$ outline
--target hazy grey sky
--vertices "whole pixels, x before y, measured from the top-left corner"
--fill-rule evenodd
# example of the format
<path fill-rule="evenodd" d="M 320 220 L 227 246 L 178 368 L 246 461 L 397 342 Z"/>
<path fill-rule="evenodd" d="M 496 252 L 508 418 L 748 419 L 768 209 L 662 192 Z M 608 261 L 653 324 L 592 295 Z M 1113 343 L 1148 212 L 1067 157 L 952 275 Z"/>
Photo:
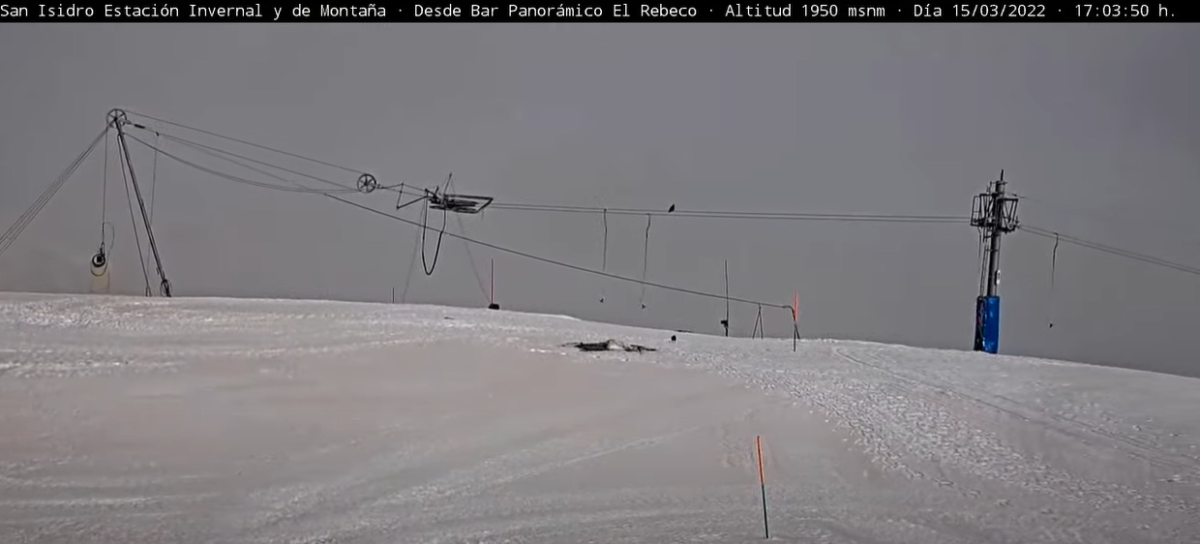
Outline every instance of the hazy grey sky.
<path fill-rule="evenodd" d="M 1026 223 L 1200 267 L 1200 234 L 1189 217 L 1199 196 L 1196 60 L 1200 33 L 1183 25 L 464 25 L 94 25 L 0 25 L 0 221 L 6 229 L 102 127 L 108 109 L 124 107 L 372 172 L 384 183 L 437 184 L 452 170 L 457 190 L 495 195 L 499 201 L 618 207 L 967 215 L 973 197 L 1004 168 L 1012 190 L 1031 197 L 1020 206 Z M 970 349 L 977 280 L 977 233 L 969 226 L 747 221 L 656 217 L 650 235 L 649 279 L 704 291 L 723 291 L 723 260 L 729 259 L 733 296 L 783 303 L 800 290 L 803 334 Z M 403 287 L 415 230 L 320 197 L 282 193 L 230 183 L 160 158 L 155 186 L 155 230 L 177 295 L 289 296 L 384 301 Z M 1002 272 L 1002 351 L 1200 375 L 1193 344 L 1200 278 L 1062 244 L 1054 297 L 1049 290 L 1050 241 L 1019 232 L 1005 239 Z M 654 327 L 719 332 L 724 302 L 650 289 L 642 311 L 637 287 L 478 248 L 472 250 L 482 275 L 495 257 L 498 301 L 506 307 Z M 97 153 L 0 260 L 0 289 L 86 292 L 90 279 L 86 264 L 99 241 L 102 166 Z M 600 216 L 495 210 L 466 220 L 468 234 L 504 246 L 595 269 L 602 265 Z M 435 275 L 413 278 L 409 301 L 478 306 L 486 304 L 460 241 L 446 239 Z M 123 188 L 110 178 L 108 215 L 116 225 L 113 290 L 134 294 L 143 290 Z M 641 276 L 644 217 L 610 217 L 608 270 L 628 276 Z M 733 332 L 748 336 L 757 309 L 733 304 Z M 788 335 L 790 325 L 783 311 L 766 309 L 767 334 Z M 135 165 L 148 185 L 153 155 L 135 147 Z M 350 197 L 388 210 L 393 193 Z M 1046 327 L 1052 306 L 1057 326 Z"/>

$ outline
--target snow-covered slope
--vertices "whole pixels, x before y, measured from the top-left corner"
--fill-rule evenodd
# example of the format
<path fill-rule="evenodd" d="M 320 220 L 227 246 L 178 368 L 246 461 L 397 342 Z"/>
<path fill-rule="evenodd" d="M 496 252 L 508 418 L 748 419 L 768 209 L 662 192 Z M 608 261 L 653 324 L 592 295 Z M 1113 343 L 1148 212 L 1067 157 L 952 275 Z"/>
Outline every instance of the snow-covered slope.
<path fill-rule="evenodd" d="M 1200 542 L 1200 380 L 1050 361 L 840 341 L 804 341 L 794 353 L 790 341 L 732 339 L 654 331 L 512 312 L 311 301 L 129 298 L 0 294 L 0 542 L 653 542 L 748 542 L 762 540 L 762 517 L 753 440 L 763 436 L 771 537 L 794 542 L 863 543 Z M 610 338 L 655 347 L 660 351 L 581 353 L 563 343 Z"/>

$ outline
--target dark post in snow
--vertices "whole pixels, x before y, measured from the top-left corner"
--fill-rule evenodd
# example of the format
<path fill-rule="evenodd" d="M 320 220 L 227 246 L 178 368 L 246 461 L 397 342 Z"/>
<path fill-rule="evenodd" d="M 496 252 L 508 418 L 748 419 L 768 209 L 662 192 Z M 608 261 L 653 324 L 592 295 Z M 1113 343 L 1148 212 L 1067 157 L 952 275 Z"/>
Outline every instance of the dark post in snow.
<path fill-rule="evenodd" d="M 1018 197 L 1006 193 L 1006 184 L 1001 170 L 1000 179 L 989 184 L 988 191 L 977 195 L 974 199 L 970 224 L 980 230 L 980 244 L 988 244 L 984 262 L 980 262 L 982 281 L 976 303 L 974 350 L 994 353 L 998 353 L 1000 319 L 999 278 L 1000 271 L 999 264 L 1002 235 L 1015 231 L 1019 226 L 1017 215 Z"/>
<path fill-rule="evenodd" d="M 495 302 L 494 291 L 494 278 L 495 274 L 494 258 L 491 261 L 491 274 L 490 278 L 489 301 L 488 309 L 493 310 L 499 310 L 500 308 L 499 304 Z"/>
<path fill-rule="evenodd" d="M 729 337 L 730 315 L 729 284 L 728 264 L 728 260 L 725 260 L 724 270 L 725 284 L 725 318 L 720 322 L 724 329 L 724 336 Z"/>

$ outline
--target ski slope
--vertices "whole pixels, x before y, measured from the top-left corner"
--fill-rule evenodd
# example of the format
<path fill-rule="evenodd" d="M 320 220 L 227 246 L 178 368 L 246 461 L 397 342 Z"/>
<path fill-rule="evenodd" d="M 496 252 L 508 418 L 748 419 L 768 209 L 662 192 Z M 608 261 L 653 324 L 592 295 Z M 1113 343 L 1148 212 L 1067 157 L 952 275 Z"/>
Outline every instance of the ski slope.
<path fill-rule="evenodd" d="M 764 533 L 753 437 L 762 435 L 772 540 L 819 543 L 1089 543 L 1200 542 L 1200 380 L 1070 363 L 845 341 L 803 341 L 734 339 L 667 332 L 591 323 L 563 317 L 455 308 L 306 301 L 142 298 L 0 294 L 0 542 L 352 543 L 441 542 L 758 542 Z M 562 344 L 611 338 L 658 348 L 654 353 L 580 352 Z"/>

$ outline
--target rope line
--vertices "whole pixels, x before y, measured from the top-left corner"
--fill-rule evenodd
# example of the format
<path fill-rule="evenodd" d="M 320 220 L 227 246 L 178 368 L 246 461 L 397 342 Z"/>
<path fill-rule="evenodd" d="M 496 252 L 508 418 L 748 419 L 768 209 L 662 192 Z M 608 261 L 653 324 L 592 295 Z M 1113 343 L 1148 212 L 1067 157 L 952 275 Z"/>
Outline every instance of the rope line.
<path fill-rule="evenodd" d="M 225 173 L 200 165 L 161 149 L 133 135 L 128 135 L 129 138 L 179 163 L 223 179 L 237 183 L 268 189 L 286 192 L 310 194 L 328 194 L 334 192 L 358 192 L 350 189 L 344 189 L 340 191 L 334 191 L 308 188 L 300 185 L 289 187 L 249 179 Z M 220 155 L 221 151 L 215 152 L 200 147 L 189 142 L 183 145 L 194 146 L 202 152 L 267 176 L 291 183 L 295 182 L 274 174 L 237 161 L 237 159 Z M 223 152 L 228 155 L 232 153 Z"/>
<path fill-rule="evenodd" d="M 470 244 L 463 240 L 463 245 L 465 250 L 474 275 L 484 297 L 491 303 L 492 301 L 485 282 L 483 279 L 472 253 Z M 460 215 L 454 214 L 459 227 L 459 231 L 465 236 L 467 236 L 467 230 Z"/>
<path fill-rule="evenodd" d="M 277 149 L 240 139 L 208 131 L 187 125 L 128 110 L 124 110 L 129 114 L 152 120 L 159 123 L 173 126 L 219 138 L 283 155 L 307 161 L 313 163 L 349 172 L 357 175 L 362 173 L 361 171 L 300 155 Z"/>
<path fill-rule="evenodd" d="M 602 215 L 603 234 L 602 257 L 602 264 L 601 271 L 607 271 L 607 256 L 608 236 L 608 232 L 607 209 L 604 209 Z M 606 298 L 605 293 L 606 290 L 603 281 L 601 284 L 601 291 L 600 302 L 604 303 Z"/>
<path fill-rule="evenodd" d="M 602 264 L 602 270 L 606 270 L 607 266 L 607 256 L 608 236 L 608 232 L 607 209 L 602 216 L 603 230 L 603 241 Z"/>
<path fill-rule="evenodd" d="M 697 296 L 727 300 L 743 303 L 791 310 L 788 304 L 776 304 L 748 299 L 732 297 L 632 278 L 608 272 L 604 270 L 596 270 L 540 256 L 471 238 L 464 234 L 460 235 L 440 228 L 439 239 L 444 235 L 497 251 L 540 262 L 621 281 L 639 284 L 650 287 Z M 432 229 L 424 218 L 419 222 L 381 211 L 327 192 L 322 192 L 321 195 L 336 201 L 358 208 L 364 211 L 420 228 L 418 235 L 423 242 L 425 234 Z M 605 231 L 604 243 L 605 251 L 602 266 L 606 266 L 607 230 L 606 214 L 602 213 Z M 416 195 L 421 194 L 403 188 L 401 184 L 390 188 L 403 194 Z M 415 263 L 415 246 L 414 257 L 411 264 Z M 604 208 L 596 208 L 603 212 Z M 424 258 L 423 246 L 421 254 Z M 407 281 L 405 291 L 407 293 Z M 423 193 L 427 196 L 428 192 Z"/>
<path fill-rule="evenodd" d="M 1057 254 L 1060 242 L 1059 234 L 1055 232 L 1055 242 L 1052 251 L 1052 256 L 1050 272 L 1050 289 L 1049 298 L 1048 321 L 1048 328 L 1054 328 L 1053 312 L 1054 308 L 1055 283 Z"/>
<path fill-rule="evenodd" d="M 75 159 L 65 170 L 35 201 L 4 233 L 0 235 L 0 256 L 5 253 L 22 233 L 57 193 L 66 182 L 93 151 L 108 132 L 108 126 L 97 136 L 85 150 L 78 155 Z"/>
<path fill-rule="evenodd" d="M 444 235 L 447 233 L 446 227 L 448 211 L 443 208 L 443 223 L 438 235 L 434 253 L 432 266 L 427 264 L 426 251 L 426 236 L 429 230 L 427 225 L 429 209 L 429 203 L 427 199 L 423 205 L 421 228 L 421 251 L 422 263 L 424 271 L 427 276 L 431 276 L 435 270 L 440 253 L 440 249 Z M 461 239 L 466 240 L 466 236 L 460 236 Z"/>
<path fill-rule="evenodd" d="M 960 224 L 968 222 L 970 218 L 959 216 L 885 214 L 820 213 L 808 212 L 763 212 L 741 211 L 699 210 L 676 210 L 672 212 L 643 208 L 606 208 L 579 206 L 552 205 L 504 202 L 494 202 L 488 208 L 517 211 L 627 215 L 642 216 L 646 215 L 661 216 L 666 215 L 695 218 L 728 219 L 787 220 L 798 221 L 846 221 L 933 224 Z"/>
<path fill-rule="evenodd" d="M 90 148 L 78 156 L 59 177 L 33 202 L 3 234 L 0 234 L 0 243 L 11 243 L 41 210 L 54 195 L 62 184 L 93 148 Z"/>
<path fill-rule="evenodd" d="M 501 252 L 561 267 L 621 281 L 638 284 L 643 283 L 647 286 L 670 291 L 716 299 L 725 299 L 723 295 L 649 281 L 643 282 L 637 279 L 597 270 L 552 259 L 479 240 L 470 238 L 450 232 L 444 233 L 453 238 L 463 239 L 471 243 Z M 367 212 L 426 230 L 433 228 L 418 222 L 375 209 L 357 202 L 352 201 L 336 195 L 326 194 L 323 196 Z M 741 303 L 784 309 L 789 309 L 790 305 L 765 302 L 742 298 L 730 297 L 729 300 Z"/>
<path fill-rule="evenodd" d="M 725 305 L 725 313 L 724 318 L 720 322 L 724 330 L 724 335 L 729 337 L 730 319 L 730 307 L 728 299 L 730 291 L 729 286 L 728 262 L 727 258 L 724 262 L 724 276 L 725 296 L 726 300 Z"/>
<path fill-rule="evenodd" d="M 413 251 L 410 258 L 410 262 L 408 268 L 405 278 L 405 283 L 402 293 L 401 302 L 405 303 L 416 261 L 418 250 L 422 248 L 420 244 L 422 231 L 420 232 L 416 232 L 414 236 Z"/>
<path fill-rule="evenodd" d="M 490 305 L 493 301 L 492 298 L 473 257 L 470 244 L 463 240 L 462 241 L 465 250 L 474 275 L 480 288 L 482 293 Z M 460 214 L 454 214 L 460 231 L 465 237 L 468 235 L 466 227 Z M 452 177 L 448 177 L 446 187 L 449 192 L 452 187 Z"/>
<path fill-rule="evenodd" d="M 128 165 L 123 154 L 118 153 L 118 156 L 127 197 L 128 205 L 138 256 L 138 261 L 144 276 L 145 284 L 145 296 L 150 297 L 152 293 L 146 262 L 146 258 L 143 252 L 140 242 L 140 236 L 137 226 L 134 210 L 133 199 L 130 188 L 130 181 L 127 172 Z"/>
<path fill-rule="evenodd" d="M 157 180 L 157 171 L 160 153 L 158 149 L 154 149 L 149 205 L 147 223 L 148 221 L 147 229 L 152 228 L 154 213 L 154 208 Z M 145 258 L 146 263 L 144 264 L 148 269 L 151 255 L 146 255 Z M 156 141 L 159 135 L 156 132 Z"/>
<path fill-rule="evenodd" d="M 156 135 L 160 135 L 164 138 L 201 151 L 211 156 L 215 153 L 272 168 L 287 173 L 307 178 L 336 187 L 336 190 L 328 190 L 324 192 L 351 193 L 358 193 L 358 189 L 349 187 L 333 181 L 303 172 L 284 167 L 243 155 L 176 136 L 155 132 Z M 272 173 L 268 173 L 241 163 L 236 163 L 248 169 L 289 183 L 296 184 L 296 182 Z M 312 192 L 319 192 L 320 190 L 304 188 Z"/>
<path fill-rule="evenodd" d="M 104 142 L 104 150 L 103 165 L 102 182 L 103 186 L 102 193 L 102 206 L 101 229 L 101 241 L 100 250 L 103 252 L 105 248 L 105 239 L 104 226 L 107 222 L 107 181 L 109 170 L 109 132 L 106 127 Z"/>
<path fill-rule="evenodd" d="M 642 309 L 646 308 L 645 300 L 646 286 L 646 281 L 648 269 L 648 260 L 649 238 L 650 233 L 652 216 L 647 214 L 647 223 L 645 233 L 644 246 L 643 265 L 641 281 L 641 290 L 639 298 L 639 302 Z"/>
<path fill-rule="evenodd" d="M 105 229 L 105 226 L 107 226 L 108 233 L 106 249 L 107 249 L 107 253 L 111 253 L 115 247 L 115 226 L 113 223 L 105 221 L 102 225 L 102 233 Z M 102 240 L 102 246 L 104 243 Z"/>
<path fill-rule="evenodd" d="M 897 223 L 964 223 L 969 219 L 961 216 L 874 214 L 792 213 L 742 212 L 707 210 L 678 210 L 671 212 L 633 208 L 595 208 L 575 206 L 511 203 L 493 203 L 490 207 L 509 210 L 572 213 L 599 213 L 606 220 L 609 213 L 620 215 L 664 215 L 668 213 L 679 216 L 714 218 L 779 220 L 888 222 Z M 523 257 L 580 271 L 647 286 L 714 298 L 725 298 L 719 295 L 643 281 L 574 265 L 470 239 L 465 235 L 442 232 L 450 236 Z M 1074 244 L 1119 256 L 1200 276 L 1200 269 L 1078 238 L 1060 235 L 1060 241 Z M 306 160 L 357 174 L 358 170 L 286 152 L 273 148 L 139 113 L 137 115 L 166 124 L 259 148 L 276 153 Z M 433 229 L 426 222 L 420 223 L 399 217 L 335 196 L 331 192 L 302 189 L 301 192 L 312 192 L 399 221 L 422 228 L 422 235 Z M 1054 233 L 1026 224 L 1022 230 L 1038 236 L 1054 237 Z M 314 176 L 304 175 L 344 189 L 344 185 Z M 406 188 L 398 185 L 378 187 L 402 192 L 407 192 Z M 739 302 L 757 304 L 757 302 L 731 298 Z M 768 306 L 786 308 L 786 305 L 767 304 Z M 606 266 L 606 254 L 602 259 L 602 268 Z M 225 175 L 208 171 L 221 177 Z"/>
<path fill-rule="evenodd" d="M 894 223 L 957 224 L 969 221 L 967 217 L 942 215 L 864 214 L 836 213 L 725 211 L 713 210 L 676 210 L 672 212 L 643 208 L 613 208 L 504 202 L 493 202 L 489 208 L 519 211 L 601 214 L 605 219 L 608 214 L 620 215 L 651 216 L 668 215 L 697 218 L 821 221 L 850 221 Z M 295 192 L 324 192 L 355 193 L 359 191 L 328 179 L 291 169 L 170 134 L 155 132 L 164 138 L 190 147 L 203 149 L 265 166 L 337 187 L 338 191 L 324 191 L 306 188 L 298 191 L 294 188 L 284 188 L 269 184 L 265 184 L 269 188 Z M 401 184 L 379 187 L 399 194 L 417 197 L 425 196 L 424 192 L 408 188 Z M 295 183 L 291 180 L 271 175 L 276 179 Z M 262 186 L 263 182 L 251 182 L 251 184 Z M 227 178 L 228 174 L 214 174 Z M 149 128 L 139 127 L 153 133 Z M 252 169 L 257 172 L 266 174 L 260 170 Z M 240 178 L 234 181 L 246 182 Z M 238 165 L 250 168 L 242 163 Z"/>
<path fill-rule="evenodd" d="M 154 153 L 150 194 L 149 219 L 149 223 L 153 225 L 154 209 L 155 197 L 156 191 L 157 177 L 158 159 L 160 153 L 156 147 Z M 156 138 L 158 135 L 156 132 Z"/>
<path fill-rule="evenodd" d="M 1063 242 L 1126 258 L 1144 263 L 1171 269 L 1193 275 L 1200 276 L 1200 268 L 1190 266 L 1147 255 L 1063 234 L 1057 234 Z M 1045 238 L 1052 239 L 1056 236 L 1055 232 L 1035 226 L 1023 225 L 1021 231 Z"/>

